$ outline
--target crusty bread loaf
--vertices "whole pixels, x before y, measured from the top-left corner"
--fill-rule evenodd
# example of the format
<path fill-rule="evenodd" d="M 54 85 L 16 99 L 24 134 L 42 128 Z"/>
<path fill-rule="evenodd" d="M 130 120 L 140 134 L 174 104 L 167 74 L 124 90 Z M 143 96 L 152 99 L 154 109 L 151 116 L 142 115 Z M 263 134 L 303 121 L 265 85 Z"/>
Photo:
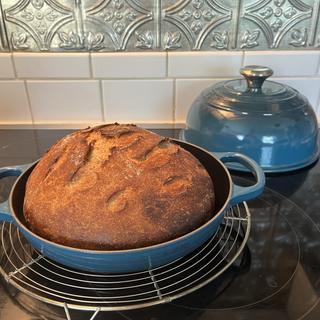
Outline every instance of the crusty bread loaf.
<path fill-rule="evenodd" d="M 193 230 L 206 222 L 213 216 L 214 202 L 214 193 L 212 181 L 207 172 L 197 159 L 181 147 L 165 138 L 133 125 L 111 124 L 80 130 L 65 137 L 56 143 L 43 157 L 33 170 L 27 182 L 24 204 L 24 213 L 29 229 L 47 239 L 60 244 L 83 249 L 106 250 L 116 250 L 136 248 L 160 243 L 176 238 Z"/>

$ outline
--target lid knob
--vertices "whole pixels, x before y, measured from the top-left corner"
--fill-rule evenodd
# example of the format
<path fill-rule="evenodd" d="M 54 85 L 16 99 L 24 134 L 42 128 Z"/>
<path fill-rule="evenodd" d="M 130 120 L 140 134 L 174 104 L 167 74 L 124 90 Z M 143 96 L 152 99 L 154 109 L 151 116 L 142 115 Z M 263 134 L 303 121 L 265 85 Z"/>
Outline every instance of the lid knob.
<path fill-rule="evenodd" d="M 253 92 L 261 92 L 262 86 L 265 80 L 269 77 L 273 75 L 273 70 L 267 67 L 263 66 L 254 65 L 250 65 L 242 68 L 240 70 L 241 75 L 243 75 L 246 79 L 248 87 L 248 91 Z"/>

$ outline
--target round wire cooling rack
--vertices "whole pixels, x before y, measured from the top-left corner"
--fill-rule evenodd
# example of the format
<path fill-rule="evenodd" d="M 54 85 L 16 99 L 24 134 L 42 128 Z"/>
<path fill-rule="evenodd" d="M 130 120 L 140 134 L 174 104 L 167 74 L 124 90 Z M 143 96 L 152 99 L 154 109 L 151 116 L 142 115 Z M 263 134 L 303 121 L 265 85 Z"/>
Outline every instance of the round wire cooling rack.
<path fill-rule="evenodd" d="M 164 266 L 135 273 L 117 274 L 96 274 L 78 271 L 56 263 L 50 260 L 31 247 L 25 238 L 13 224 L 6 222 L 0 223 L 0 272 L 6 281 L 24 293 L 43 302 L 58 306 L 63 307 L 68 319 L 70 319 L 69 309 L 78 310 L 93 311 L 93 319 L 101 311 L 117 311 L 141 308 L 158 304 L 170 302 L 188 294 L 204 286 L 220 275 L 235 262 L 244 248 L 249 236 L 251 221 L 249 209 L 245 202 L 227 210 L 223 221 L 217 230 L 207 242 L 190 254 Z"/>

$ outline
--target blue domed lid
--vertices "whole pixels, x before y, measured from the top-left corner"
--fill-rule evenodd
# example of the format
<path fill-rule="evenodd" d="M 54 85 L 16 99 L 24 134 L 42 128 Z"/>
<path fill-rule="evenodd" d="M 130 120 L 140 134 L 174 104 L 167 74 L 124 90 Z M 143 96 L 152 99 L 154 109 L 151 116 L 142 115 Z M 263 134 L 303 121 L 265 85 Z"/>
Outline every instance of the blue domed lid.
<path fill-rule="evenodd" d="M 242 153 L 252 158 L 262 167 L 265 172 L 282 172 L 289 171 L 304 167 L 315 161 L 319 157 L 317 116 L 307 99 L 296 90 L 286 85 L 265 80 L 274 73 L 270 68 L 258 66 L 248 66 L 239 70 L 245 79 L 225 81 L 205 89 L 193 103 L 188 113 L 186 127 L 182 132 L 181 139 L 200 146 L 212 152 L 237 152 Z M 237 164 L 227 163 L 228 168 L 242 171 L 246 169 Z"/>
<path fill-rule="evenodd" d="M 296 90 L 286 85 L 271 81 L 264 81 L 274 73 L 270 68 L 261 66 L 246 66 L 239 71 L 246 79 L 238 79 L 221 82 L 203 91 L 199 99 L 204 99 L 203 103 L 216 107 L 232 111 L 244 113 L 252 112 L 257 113 L 272 114 L 288 110 L 291 110 L 305 106 L 308 102 L 307 99 Z"/>

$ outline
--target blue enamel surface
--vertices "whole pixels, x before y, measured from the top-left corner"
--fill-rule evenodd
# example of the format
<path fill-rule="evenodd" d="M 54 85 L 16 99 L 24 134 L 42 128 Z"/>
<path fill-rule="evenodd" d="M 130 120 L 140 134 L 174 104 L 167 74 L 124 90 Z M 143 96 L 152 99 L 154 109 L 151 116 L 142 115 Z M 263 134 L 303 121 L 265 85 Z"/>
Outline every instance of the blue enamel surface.
<path fill-rule="evenodd" d="M 153 268 L 170 263 L 188 254 L 197 248 L 212 236 L 221 222 L 223 218 L 228 205 L 252 198 L 262 191 L 264 182 L 264 177 L 255 163 L 241 155 L 230 153 L 218 155 L 222 162 L 227 161 L 235 161 L 243 163 L 257 176 L 257 182 L 254 186 L 244 188 L 237 186 L 233 186 L 231 179 L 228 175 L 224 166 L 212 157 L 212 161 L 218 165 L 220 171 L 223 172 L 224 183 L 229 191 L 225 193 L 225 203 L 221 208 L 208 223 L 186 235 L 171 241 L 161 244 L 144 248 L 130 250 L 116 251 L 104 251 L 82 250 L 64 246 L 46 240 L 34 234 L 26 228 L 19 218 L 13 216 L 19 216 L 16 211 L 12 216 L 8 208 L 8 204 L 3 205 L 3 211 L 0 215 L 0 220 L 12 221 L 16 224 L 32 246 L 38 250 L 45 256 L 64 265 L 78 269 L 94 272 L 103 272 L 114 273 L 131 272 Z M 29 168 L 30 164 L 27 165 L 0 169 L 1 176 L 17 175 Z M 11 208 L 14 208 L 12 194 L 16 194 L 16 190 L 20 190 L 32 170 L 32 166 L 29 170 L 18 179 L 9 200 L 11 203 Z M 16 202 L 21 206 L 21 198 L 18 197 Z M 206 153 L 207 157 L 211 158 L 210 154 Z"/>
<path fill-rule="evenodd" d="M 4 221 L 13 222 L 14 220 L 13 216 L 11 214 L 8 202 L 8 200 L 6 200 L 6 201 L 0 204 L 0 221 Z"/>
<path fill-rule="evenodd" d="M 199 232 L 193 233 L 190 237 L 186 237 L 181 240 L 169 242 L 161 246 L 148 247 L 144 249 L 123 251 L 107 252 L 103 252 L 97 253 L 93 251 L 75 250 L 47 242 L 45 243 L 40 239 L 27 232 L 23 228 L 22 232 L 34 248 L 38 249 L 41 253 L 55 261 L 68 266 L 78 269 L 96 272 L 120 273 L 131 272 L 153 268 L 166 264 L 184 256 L 194 250 L 210 238 L 219 225 L 224 215 L 224 211 L 213 222 L 209 224 Z"/>
<path fill-rule="evenodd" d="M 233 184 L 232 189 L 232 195 L 230 201 L 230 205 L 235 205 L 244 201 L 252 199 L 258 196 L 263 192 L 265 184 L 265 176 L 263 171 L 259 165 L 253 160 L 243 154 L 228 152 L 226 153 L 215 153 L 214 155 L 218 157 L 222 162 L 227 163 L 239 163 L 252 172 L 255 177 L 257 181 L 254 185 L 248 187 L 244 187 Z"/>
<path fill-rule="evenodd" d="M 284 110 L 280 112 L 269 113 L 242 112 L 239 110 L 234 110 L 220 109 L 205 102 L 205 98 L 198 98 L 194 103 L 188 114 L 187 121 L 187 126 L 183 133 L 183 140 L 200 146 L 212 152 L 225 152 L 229 151 L 238 152 L 246 155 L 253 159 L 267 172 L 288 171 L 308 165 L 317 159 L 319 155 L 317 119 L 312 107 L 307 103 L 298 108 Z M 232 164 L 227 166 L 237 170 L 245 171 L 246 169 L 241 166 Z M 202 97 L 204 97 L 210 93 L 205 90 Z M 275 111 L 278 106 L 274 105 Z"/>
<path fill-rule="evenodd" d="M 0 214 L 0 219 L 16 223 L 20 230 L 33 247 L 38 250 L 45 256 L 61 264 L 78 269 L 94 272 L 105 272 L 112 273 L 131 272 L 153 268 L 172 262 L 186 255 L 198 247 L 211 237 L 223 219 L 226 208 L 220 211 L 209 223 L 186 236 L 158 245 L 134 250 L 112 251 L 104 251 L 82 250 L 77 249 L 60 245 L 46 240 L 29 231 L 22 223 L 11 215 L 8 209 L 8 204 L 6 201 L 5 210 Z M 0 169 L 1 176 L 18 175 L 31 165 L 27 165 Z"/>
<path fill-rule="evenodd" d="M 224 216 L 224 211 L 221 211 L 219 215 L 198 232 L 194 232 L 190 237 L 183 237 L 176 241 L 171 241 L 161 245 L 136 250 L 114 251 L 106 251 L 106 252 L 75 249 L 56 244 L 46 240 L 32 233 L 17 220 L 12 215 L 7 201 L 0 205 L 0 220 L 15 222 L 21 231 L 33 247 L 38 250 L 45 256 L 64 265 L 78 269 L 94 272 L 107 272 L 112 273 L 131 272 L 153 268 L 166 264 L 184 256 L 198 247 L 206 241 L 213 233 L 216 230 Z M 2 168 L 0 170 L 0 177 L 13 176 L 18 176 L 31 166 L 31 163 L 26 165 Z"/>
<path fill-rule="evenodd" d="M 30 164 L 26 164 L 24 165 L 19 165 L 10 167 L 6 167 L 0 168 L 0 178 L 2 178 L 10 176 L 18 176 L 22 173 L 29 167 L 30 167 Z M 14 219 L 10 211 L 9 204 L 8 200 L 5 201 L 1 203 L 0 204 L 0 221 L 5 221 L 12 222 L 15 220 Z"/>

